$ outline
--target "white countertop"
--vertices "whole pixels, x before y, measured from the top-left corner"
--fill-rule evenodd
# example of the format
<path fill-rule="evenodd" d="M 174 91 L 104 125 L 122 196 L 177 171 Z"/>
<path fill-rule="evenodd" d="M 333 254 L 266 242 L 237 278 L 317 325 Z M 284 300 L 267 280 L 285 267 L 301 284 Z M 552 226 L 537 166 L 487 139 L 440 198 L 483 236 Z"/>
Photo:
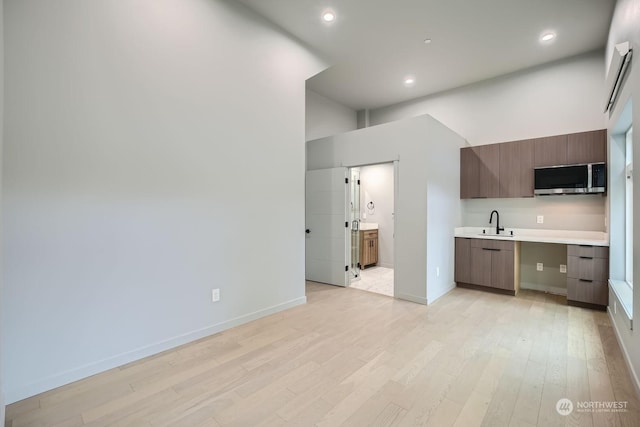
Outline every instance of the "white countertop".
<path fill-rule="evenodd" d="M 363 223 L 362 221 L 359 225 L 359 229 L 364 231 L 371 230 L 378 230 L 378 223 Z"/>
<path fill-rule="evenodd" d="M 499 235 L 495 235 L 495 227 L 457 227 L 455 230 L 455 237 L 475 238 L 501 240 L 510 240 L 528 242 L 568 244 L 603 246 L 609 246 L 609 238 L 608 233 L 592 231 L 558 230 L 532 229 L 523 229 L 507 228 Z M 487 234 L 482 234 L 484 229 Z M 509 233 L 513 230 L 513 236 Z"/>

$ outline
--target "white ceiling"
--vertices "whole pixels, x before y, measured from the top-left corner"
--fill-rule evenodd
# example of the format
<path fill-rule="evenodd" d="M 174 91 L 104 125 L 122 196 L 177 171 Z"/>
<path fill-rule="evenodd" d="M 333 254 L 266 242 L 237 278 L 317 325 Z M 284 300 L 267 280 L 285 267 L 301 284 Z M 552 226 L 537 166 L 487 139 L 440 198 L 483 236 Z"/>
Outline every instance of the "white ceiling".
<path fill-rule="evenodd" d="M 377 108 L 479 81 L 559 59 L 602 48 L 605 44 L 615 0 L 238 0 L 284 29 L 328 59 L 333 66 L 306 82 L 309 89 L 354 109 Z M 539 43 L 539 35 L 548 29 L 557 32 L 556 41 L 546 45 Z M 321 13 L 328 8 L 337 13 L 337 20 L 329 25 L 320 21 Z M 402 85 L 406 75 L 416 76 L 416 84 L 409 88 Z M 423 42 L 426 37 L 434 41 L 428 45 Z"/>

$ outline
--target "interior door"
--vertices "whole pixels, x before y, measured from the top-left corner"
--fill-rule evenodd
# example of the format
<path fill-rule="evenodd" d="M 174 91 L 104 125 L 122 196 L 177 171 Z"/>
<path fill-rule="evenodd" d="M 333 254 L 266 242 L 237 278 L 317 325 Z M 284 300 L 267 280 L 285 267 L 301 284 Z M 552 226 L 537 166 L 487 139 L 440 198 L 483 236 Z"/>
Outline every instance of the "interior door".
<path fill-rule="evenodd" d="M 348 286 L 349 262 L 349 211 L 348 207 L 349 197 L 348 168 L 333 168 L 308 171 L 306 175 L 306 233 L 305 275 L 307 280 L 342 286 Z"/>
<path fill-rule="evenodd" d="M 351 236 L 350 253 L 351 253 L 349 283 L 359 279 L 361 266 L 360 259 L 361 258 L 360 253 L 362 249 L 360 245 L 360 230 L 359 232 L 360 218 L 360 172 L 359 168 L 350 168 L 350 192 L 349 199 Z"/>

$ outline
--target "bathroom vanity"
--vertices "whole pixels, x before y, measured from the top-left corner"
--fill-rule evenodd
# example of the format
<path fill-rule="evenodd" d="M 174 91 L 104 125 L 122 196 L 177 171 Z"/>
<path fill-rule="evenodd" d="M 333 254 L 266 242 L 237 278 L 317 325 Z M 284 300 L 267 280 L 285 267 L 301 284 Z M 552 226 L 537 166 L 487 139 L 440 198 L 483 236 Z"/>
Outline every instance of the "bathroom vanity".
<path fill-rule="evenodd" d="M 362 223 L 359 233 L 360 245 L 360 264 L 363 269 L 368 266 L 377 264 L 378 260 L 378 233 L 377 224 L 373 225 Z"/>

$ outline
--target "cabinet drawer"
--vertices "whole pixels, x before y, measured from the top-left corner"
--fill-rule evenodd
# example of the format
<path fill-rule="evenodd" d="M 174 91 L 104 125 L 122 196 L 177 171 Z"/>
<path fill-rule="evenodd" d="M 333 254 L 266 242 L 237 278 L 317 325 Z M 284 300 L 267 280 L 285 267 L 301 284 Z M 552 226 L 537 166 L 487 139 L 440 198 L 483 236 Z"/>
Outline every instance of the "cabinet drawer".
<path fill-rule="evenodd" d="M 487 249 L 492 250 L 497 250 L 514 251 L 515 241 L 509 241 L 486 239 L 471 239 L 471 247 Z"/>
<path fill-rule="evenodd" d="M 587 257 L 567 256 L 567 277 L 570 278 L 606 282 L 608 278 L 608 260 L 603 258 L 591 258 Z"/>
<path fill-rule="evenodd" d="M 364 231 L 360 231 L 363 233 L 363 237 L 366 239 L 378 238 L 378 230 L 366 230 Z"/>
<path fill-rule="evenodd" d="M 596 304 L 605 306 L 608 305 L 608 286 L 606 281 L 593 281 L 591 282 L 573 278 L 567 278 L 567 299 L 569 300 L 592 304 Z"/>
<path fill-rule="evenodd" d="M 580 257 L 599 258 L 609 258 L 609 248 L 605 246 L 578 245 L 577 245 L 567 245 L 567 255 L 570 256 Z"/>

